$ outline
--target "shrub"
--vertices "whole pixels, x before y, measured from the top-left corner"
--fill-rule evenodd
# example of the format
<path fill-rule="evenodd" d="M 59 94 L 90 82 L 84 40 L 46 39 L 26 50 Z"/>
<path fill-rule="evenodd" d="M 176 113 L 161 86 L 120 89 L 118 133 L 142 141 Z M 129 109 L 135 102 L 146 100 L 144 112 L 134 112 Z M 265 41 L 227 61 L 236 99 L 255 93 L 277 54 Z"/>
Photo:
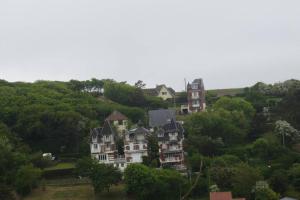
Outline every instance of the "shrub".
<path fill-rule="evenodd" d="M 41 174 L 41 170 L 37 168 L 33 167 L 32 163 L 31 165 L 27 165 L 23 166 L 17 171 L 16 182 L 16 191 L 23 196 L 29 194 L 33 188 L 35 188 L 38 184 L 39 179 L 40 181 Z"/>

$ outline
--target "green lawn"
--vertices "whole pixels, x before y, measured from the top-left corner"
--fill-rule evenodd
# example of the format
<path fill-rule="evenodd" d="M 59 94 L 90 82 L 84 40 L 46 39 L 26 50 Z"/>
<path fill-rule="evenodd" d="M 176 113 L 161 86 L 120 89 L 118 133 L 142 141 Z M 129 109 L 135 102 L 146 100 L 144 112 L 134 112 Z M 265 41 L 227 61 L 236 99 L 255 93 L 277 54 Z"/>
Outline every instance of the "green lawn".
<path fill-rule="evenodd" d="M 41 188 L 39 188 L 35 190 L 27 197 L 23 200 L 133 200 L 128 198 L 127 199 L 125 192 L 124 185 L 114 186 L 112 187 L 110 192 L 109 193 L 105 192 L 97 196 L 94 194 L 93 187 L 89 184 L 84 184 L 86 185 L 64 186 L 46 186 L 46 188 L 44 192 Z"/>
<path fill-rule="evenodd" d="M 207 90 L 208 93 L 209 91 L 209 93 L 217 95 L 218 97 L 225 96 L 234 96 L 238 94 L 242 94 L 244 92 L 244 88 L 231 88 L 227 89 L 221 89 Z"/>
<path fill-rule="evenodd" d="M 64 169 L 68 169 L 75 168 L 75 164 L 74 163 L 66 162 L 61 162 L 63 163 L 58 163 L 57 165 L 46 168 L 44 169 L 47 170 L 51 170 Z"/>

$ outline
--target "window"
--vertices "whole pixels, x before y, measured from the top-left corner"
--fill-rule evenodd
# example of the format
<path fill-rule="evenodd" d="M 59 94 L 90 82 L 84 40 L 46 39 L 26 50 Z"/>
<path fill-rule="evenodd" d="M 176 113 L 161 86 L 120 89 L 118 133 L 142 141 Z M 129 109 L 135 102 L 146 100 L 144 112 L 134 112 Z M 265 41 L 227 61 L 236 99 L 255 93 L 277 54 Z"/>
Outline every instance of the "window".
<path fill-rule="evenodd" d="M 162 92 L 162 95 L 167 95 L 167 92 Z"/>
<path fill-rule="evenodd" d="M 192 84 L 192 89 L 198 89 L 198 85 L 196 84 Z"/>
<path fill-rule="evenodd" d="M 139 150 L 139 145 L 134 145 L 134 150 Z"/>
<path fill-rule="evenodd" d="M 126 150 L 130 150 L 130 146 L 126 146 Z"/>
<path fill-rule="evenodd" d="M 118 125 L 123 125 L 123 121 L 122 120 L 118 120 Z"/>
<path fill-rule="evenodd" d="M 145 145 L 143 145 L 143 149 L 147 149 L 147 146 Z"/>
<path fill-rule="evenodd" d="M 199 93 L 197 92 L 192 92 L 192 97 L 199 97 Z"/>
<path fill-rule="evenodd" d="M 94 144 L 94 149 L 98 149 L 98 144 Z"/>
<path fill-rule="evenodd" d="M 199 103 L 199 101 L 197 100 L 193 100 L 193 105 L 198 105 Z"/>
<path fill-rule="evenodd" d="M 108 135 L 105 136 L 105 141 L 109 141 L 110 140 L 110 136 Z"/>
<path fill-rule="evenodd" d="M 106 160 L 106 154 L 100 154 L 98 157 L 98 159 L 102 161 L 105 160 Z"/>
<path fill-rule="evenodd" d="M 121 167 L 124 167 L 124 163 L 121 163 Z"/>

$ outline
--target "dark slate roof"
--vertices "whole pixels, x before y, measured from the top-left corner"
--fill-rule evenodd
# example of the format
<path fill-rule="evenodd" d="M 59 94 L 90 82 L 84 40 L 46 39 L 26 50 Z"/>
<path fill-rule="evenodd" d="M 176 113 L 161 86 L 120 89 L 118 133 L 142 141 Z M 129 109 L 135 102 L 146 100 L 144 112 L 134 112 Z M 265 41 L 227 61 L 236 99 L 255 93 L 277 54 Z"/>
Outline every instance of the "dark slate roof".
<path fill-rule="evenodd" d="M 150 134 L 150 131 L 147 129 L 143 127 L 138 127 L 133 129 L 132 129 L 127 133 L 129 134 L 133 134 L 131 133 L 136 134 L 146 134 L 144 135 Z"/>
<path fill-rule="evenodd" d="M 110 135 L 112 134 L 115 138 L 117 134 L 116 133 L 110 124 L 111 123 L 107 120 L 105 120 L 103 127 L 100 127 L 94 128 L 90 130 L 90 141 L 92 141 L 92 137 L 93 138 L 97 137 L 97 141 L 99 142 L 101 141 L 103 136 L 106 135 Z"/>
<path fill-rule="evenodd" d="M 149 136 L 151 134 L 149 130 L 143 127 L 140 127 L 139 125 L 139 127 L 132 129 L 125 134 L 129 134 L 131 138 L 132 137 L 136 139 L 136 137 L 138 134 L 142 134 L 146 136 L 145 137 Z"/>
<path fill-rule="evenodd" d="M 194 84 L 198 84 L 199 87 L 197 88 L 202 89 L 204 89 L 204 86 L 203 79 L 199 78 L 198 79 L 194 79 L 192 83 Z M 187 86 L 188 88 L 191 87 L 191 85 L 189 82 Z"/>
<path fill-rule="evenodd" d="M 129 119 L 127 117 L 118 111 L 114 111 L 105 119 L 111 121 L 125 120 Z"/>
<path fill-rule="evenodd" d="M 153 96 L 157 96 L 159 93 L 160 92 L 155 89 L 157 88 L 150 88 L 146 89 L 143 89 L 143 90 L 146 95 Z"/>
<path fill-rule="evenodd" d="M 176 111 L 171 109 L 161 109 L 157 110 L 151 110 L 148 112 L 149 116 L 149 126 L 154 128 L 155 127 L 159 127 L 164 125 L 170 122 L 171 119 L 176 119 Z"/>
<path fill-rule="evenodd" d="M 168 90 L 169 90 L 171 94 L 175 96 L 176 94 L 176 92 L 173 88 L 169 87 L 168 86 Z"/>
<path fill-rule="evenodd" d="M 158 129 L 156 133 L 158 134 L 156 135 L 163 134 L 163 137 L 158 137 L 159 142 L 160 141 L 165 140 L 165 141 L 169 140 L 169 133 L 172 133 L 177 132 L 178 134 L 178 138 L 176 139 L 181 140 L 184 136 L 184 130 L 181 124 L 182 123 L 177 122 L 173 119 L 167 124 L 166 124 Z"/>

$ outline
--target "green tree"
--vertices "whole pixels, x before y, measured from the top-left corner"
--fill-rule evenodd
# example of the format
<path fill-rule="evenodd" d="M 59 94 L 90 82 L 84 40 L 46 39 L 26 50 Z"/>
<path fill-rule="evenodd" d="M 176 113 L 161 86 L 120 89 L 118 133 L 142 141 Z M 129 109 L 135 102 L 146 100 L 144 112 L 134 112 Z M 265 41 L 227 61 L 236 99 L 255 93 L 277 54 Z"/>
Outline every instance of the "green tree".
<path fill-rule="evenodd" d="M 94 188 L 95 193 L 99 193 L 101 192 L 105 189 L 109 192 L 110 187 L 119 183 L 121 180 L 122 175 L 120 171 L 116 168 L 110 165 L 101 164 L 97 164 L 93 169 L 90 177 L 92 181 L 92 184 Z"/>
<path fill-rule="evenodd" d="M 264 181 L 258 181 L 256 184 L 256 185 L 253 190 L 255 196 L 255 200 L 267 200 L 265 199 L 272 200 L 277 200 L 279 199 L 279 195 L 275 193 L 272 189 L 269 188 L 268 184 Z"/>
<path fill-rule="evenodd" d="M 280 170 L 275 170 L 272 174 L 269 180 L 270 184 L 270 185 L 274 191 L 279 193 L 283 195 L 286 191 L 288 187 L 289 183 L 289 180 L 287 174 L 288 174 L 286 170 L 282 169 L 278 169 Z"/>
<path fill-rule="evenodd" d="M 124 178 L 126 186 L 127 193 L 134 196 L 139 200 L 146 200 L 155 199 L 157 196 L 156 192 L 159 185 L 157 179 L 157 177 L 153 174 L 149 168 L 143 165 L 139 164 L 132 164 L 127 167 L 124 174 Z"/>
<path fill-rule="evenodd" d="M 153 169 L 140 164 L 132 164 L 127 167 L 125 171 L 125 182 L 128 194 L 134 197 L 139 200 L 148 200 L 158 198 L 162 200 L 175 199 L 179 199 L 180 197 L 186 190 L 187 183 L 185 178 L 178 172 L 174 170 L 168 170 L 164 169 L 160 170 Z"/>
<path fill-rule="evenodd" d="M 24 195 L 25 195 L 29 194 L 32 190 L 33 188 L 37 187 L 41 176 L 41 170 L 38 168 L 33 167 L 33 165 L 24 165 L 26 166 L 22 166 L 17 172 L 16 179 L 16 190 L 19 194 Z"/>
<path fill-rule="evenodd" d="M 124 142 L 123 138 L 117 138 L 116 143 L 118 154 L 119 155 L 124 155 Z"/>
<path fill-rule="evenodd" d="M 249 165 L 242 163 L 243 164 L 238 164 L 234 169 L 233 175 L 232 179 L 233 193 L 235 196 L 240 196 L 248 198 L 246 199 L 250 198 L 252 189 L 255 186 L 256 182 L 262 179 L 262 177 L 259 172 L 259 171 L 254 168 L 249 166 Z"/>
<path fill-rule="evenodd" d="M 159 148 L 157 138 L 155 135 L 149 135 L 147 138 L 147 147 L 148 157 L 147 161 L 148 161 L 147 165 L 155 168 L 160 166 L 159 159 Z"/>
<path fill-rule="evenodd" d="M 294 187 L 298 190 L 300 190 L 300 163 L 296 163 L 288 170 L 288 174 L 291 179 L 291 181 Z"/>
<path fill-rule="evenodd" d="M 138 88 L 142 89 L 145 88 L 146 84 L 141 80 L 139 80 L 133 85 L 137 88 Z"/>
<path fill-rule="evenodd" d="M 75 165 L 76 169 L 76 173 L 81 176 L 86 177 L 91 177 L 93 172 L 94 168 L 96 168 L 98 164 L 97 160 L 93 159 L 90 157 L 84 157 L 82 158 L 77 160 L 76 164 Z"/>
<path fill-rule="evenodd" d="M 222 97 L 213 105 L 213 109 L 224 109 L 230 111 L 238 111 L 243 112 L 248 120 L 252 120 L 253 117 L 255 113 L 255 110 L 250 102 L 247 101 L 242 98 L 237 98 L 239 97 L 234 98 L 226 97 Z"/>
<path fill-rule="evenodd" d="M 291 144 L 291 143 L 296 141 L 299 140 L 300 135 L 298 130 L 297 130 L 287 122 L 286 121 L 278 120 L 275 124 L 275 133 L 281 137 L 282 139 L 282 143 L 284 147 L 287 144 L 285 143 Z"/>

